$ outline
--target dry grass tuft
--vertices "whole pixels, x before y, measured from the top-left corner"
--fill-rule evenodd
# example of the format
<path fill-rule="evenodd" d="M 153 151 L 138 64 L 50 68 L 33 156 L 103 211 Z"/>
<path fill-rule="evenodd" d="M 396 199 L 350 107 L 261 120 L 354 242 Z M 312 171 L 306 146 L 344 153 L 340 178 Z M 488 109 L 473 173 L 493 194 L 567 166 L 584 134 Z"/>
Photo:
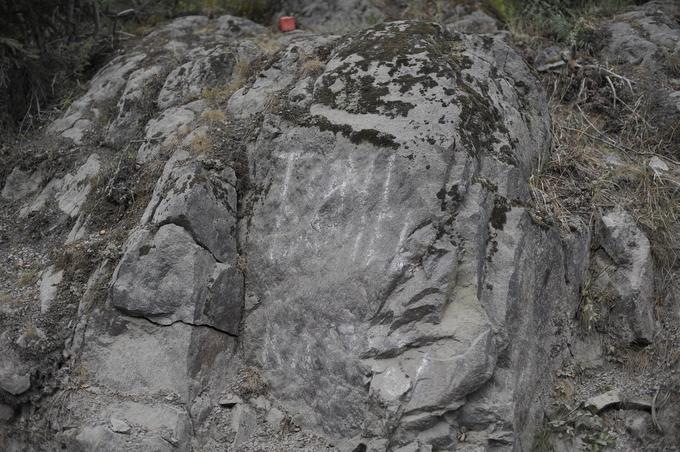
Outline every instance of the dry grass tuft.
<path fill-rule="evenodd" d="M 207 89 L 203 91 L 202 96 L 205 99 L 214 106 L 218 106 L 225 105 L 231 96 L 244 85 L 247 80 L 252 74 L 252 69 L 250 63 L 247 61 L 238 61 L 235 66 L 233 71 L 231 80 L 226 84 L 212 88 Z"/>
<path fill-rule="evenodd" d="M 210 125 L 214 125 L 226 122 L 226 116 L 224 112 L 220 110 L 214 109 L 210 109 L 212 110 L 207 110 L 202 113 L 201 118 L 205 122 Z"/>
<path fill-rule="evenodd" d="M 241 395 L 248 397 L 256 396 L 264 394 L 269 386 L 256 368 L 252 367 L 246 367 L 241 371 L 239 381 L 239 387 Z"/>
<path fill-rule="evenodd" d="M 265 34 L 256 41 L 257 45 L 264 55 L 268 57 L 273 55 L 282 48 L 281 43 L 274 39 L 272 34 Z"/>
<path fill-rule="evenodd" d="M 19 276 L 18 281 L 19 286 L 25 287 L 30 285 L 37 281 L 38 271 L 34 269 L 24 270 Z"/>
<path fill-rule="evenodd" d="M 25 325 L 24 328 L 23 335 L 26 339 L 31 340 L 36 340 L 41 338 L 41 334 L 38 329 L 33 322 L 29 320 Z"/>
<path fill-rule="evenodd" d="M 245 255 L 239 254 L 237 257 L 236 263 L 236 267 L 239 272 L 243 274 L 246 274 L 248 265 L 247 258 Z"/>
<path fill-rule="evenodd" d="M 22 304 L 23 300 L 21 298 L 17 298 L 13 297 L 10 293 L 6 292 L 0 292 L 0 305 L 18 305 Z"/>
<path fill-rule="evenodd" d="M 192 152 L 197 155 L 204 155 L 209 153 L 213 150 L 215 145 L 214 140 L 210 137 L 204 134 L 197 134 L 195 138 L 191 141 L 190 146 Z"/>
<path fill-rule="evenodd" d="M 202 96 L 203 98 L 213 105 L 222 105 L 226 104 L 231 96 L 242 86 L 242 81 L 233 80 L 233 81 L 221 86 L 204 90 Z"/>
<path fill-rule="evenodd" d="M 629 347 L 624 350 L 623 365 L 625 371 L 630 375 L 639 375 L 644 374 L 651 364 L 650 350 L 646 348 Z"/>
<path fill-rule="evenodd" d="M 313 77 L 319 76 L 323 71 L 326 65 L 318 58 L 314 57 L 310 57 L 301 65 L 299 70 L 301 79 L 302 78 L 310 76 Z"/>

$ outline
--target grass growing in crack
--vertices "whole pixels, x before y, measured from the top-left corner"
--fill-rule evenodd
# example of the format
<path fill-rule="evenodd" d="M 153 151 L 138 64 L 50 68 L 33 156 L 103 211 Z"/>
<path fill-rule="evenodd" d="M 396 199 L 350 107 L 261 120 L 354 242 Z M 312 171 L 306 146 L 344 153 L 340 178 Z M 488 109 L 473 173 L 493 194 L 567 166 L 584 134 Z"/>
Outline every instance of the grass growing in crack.
<path fill-rule="evenodd" d="M 299 69 L 300 79 L 308 76 L 314 77 L 318 76 L 324 71 L 325 65 L 319 58 L 315 57 L 308 57 L 302 64 Z"/>
<path fill-rule="evenodd" d="M 238 271 L 242 274 L 246 274 L 248 265 L 247 258 L 245 255 L 238 254 L 236 262 L 236 267 Z"/>
<path fill-rule="evenodd" d="M 209 125 L 214 125 L 226 122 L 226 116 L 224 112 L 220 110 L 214 109 L 210 109 L 212 110 L 207 110 L 203 112 L 201 116 L 201 120 Z"/>
<path fill-rule="evenodd" d="M 199 133 L 192 140 L 190 144 L 190 148 L 193 154 L 198 155 L 203 155 L 208 154 L 215 148 L 215 143 L 213 139 L 209 136 L 207 134 Z"/>
<path fill-rule="evenodd" d="M 270 32 L 261 35 L 257 38 L 256 43 L 259 49 L 263 54 L 264 56 L 269 57 L 273 55 L 280 50 L 282 46 L 280 42 L 275 39 L 273 34 Z"/>
<path fill-rule="evenodd" d="M 240 373 L 238 381 L 238 388 L 241 395 L 248 398 L 264 394 L 269 386 L 256 368 L 252 367 L 245 367 Z"/>
<path fill-rule="evenodd" d="M 216 87 L 205 89 L 202 94 L 202 97 L 214 106 L 220 106 L 225 105 L 233 94 L 243 86 L 252 73 L 252 69 L 250 63 L 242 60 L 237 62 L 233 71 L 231 80 L 227 83 Z"/>
<path fill-rule="evenodd" d="M 597 280 L 606 273 L 607 268 L 602 268 L 595 274 L 595 269 L 591 269 L 583 285 L 580 295 L 581 295 L 577 316 L 582 328 L 587 332 L 591 332 L 593 328 L 602 323 L 607 321 L 607 313 L 611 304 L 615 302 L 616 296 L 610 293 L 605 289 L 598 287 Z"/>

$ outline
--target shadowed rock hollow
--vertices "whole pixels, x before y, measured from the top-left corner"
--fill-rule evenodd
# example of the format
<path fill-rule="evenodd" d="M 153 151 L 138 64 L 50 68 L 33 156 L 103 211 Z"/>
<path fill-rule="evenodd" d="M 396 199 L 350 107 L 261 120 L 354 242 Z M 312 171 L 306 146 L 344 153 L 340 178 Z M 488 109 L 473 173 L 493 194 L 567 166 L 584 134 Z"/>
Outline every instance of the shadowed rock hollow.
<path fill-rule="evenodd" d="M 0 437 L 11 450 L 27 447 L 93 450 L 320 450 L 331 444 L 348 451 L 529 450 L 542 422 L 554 372 L 566 354 L 570 323 L 589 264 L 590 233 L 565 234 L 531 219 L 528 178 L 550 151 L 551 133 L 545 92 L 523 59 L 498 35 L 471 35 L 426 22 L 389 22 L 341 37 L 299 32 L 271 38 L 249 20 L 225 18 L 185 17 L 159 29 L 104 67 L 93 79 L 87 92 L 46 129 L 60 163 L 53 168 L 47 159 L 31 168 L 17 167 L 6 180 L 2 201 L 21 217 L 55 226 L 50 234 L 15 246 L 11 252 L 29 254 L 62 249 L 45 260 L 39 291 L 41 305 L 4 309 L 0 385 L 9 427 Z M 613 250 L 621 244 L 614 215 L 603 233 Z M 653 335 L 653 319 L 630 324 L 631 335 Z M 635 272 L 640 290 L 650 292 L 642 270 Z M 38 325 L 26 340 L 25 318 Z"/>

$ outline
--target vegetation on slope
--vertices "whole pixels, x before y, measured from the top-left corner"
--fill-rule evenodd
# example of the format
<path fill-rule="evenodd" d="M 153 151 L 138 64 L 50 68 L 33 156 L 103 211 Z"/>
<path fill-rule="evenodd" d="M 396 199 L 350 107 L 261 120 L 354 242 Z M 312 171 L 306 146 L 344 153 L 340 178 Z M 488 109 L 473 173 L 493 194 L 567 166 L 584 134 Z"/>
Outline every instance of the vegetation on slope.
<path fill-rule="evenodd" d="M 15 130 L 23 131 L 49 118 L 57 110 L 68 105 L 80 84 L 88 80 L 101 65 L 108 60 L 118 47 L 126 40 L 142 33 L 161 21 L 181 15 L 203 13 L 211 15 L 226 13 L 249 18 L 261 22 L 269 22 L 279 2 L 270 0 L 80 0 L 0 0 L 0 130 L 8 131 Z"/>

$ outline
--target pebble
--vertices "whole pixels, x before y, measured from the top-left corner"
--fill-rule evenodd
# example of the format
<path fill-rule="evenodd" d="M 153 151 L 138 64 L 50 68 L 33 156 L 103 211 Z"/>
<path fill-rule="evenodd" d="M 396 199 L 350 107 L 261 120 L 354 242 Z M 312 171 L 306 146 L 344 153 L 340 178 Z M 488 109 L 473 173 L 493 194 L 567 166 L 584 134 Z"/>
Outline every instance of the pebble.
<path fill-rule="evenodd" d="M 110 419 L 111 429 L 111 430 L 117 433 L 126 434 L 130 433 L 131 429 L 130 426 L 124 421 L 113 417 Z"/>

